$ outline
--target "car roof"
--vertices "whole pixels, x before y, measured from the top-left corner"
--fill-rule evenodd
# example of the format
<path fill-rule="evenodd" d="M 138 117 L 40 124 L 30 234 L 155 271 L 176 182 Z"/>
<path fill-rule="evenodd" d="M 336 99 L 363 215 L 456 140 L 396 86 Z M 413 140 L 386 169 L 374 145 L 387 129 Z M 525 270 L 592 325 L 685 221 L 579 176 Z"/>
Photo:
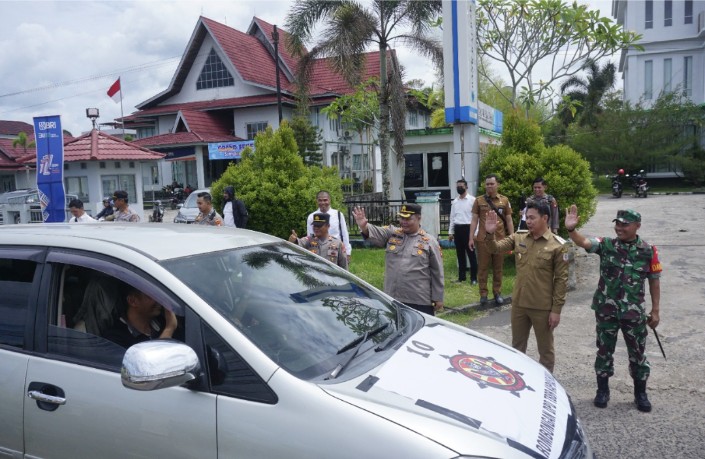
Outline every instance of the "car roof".
<path fill-rule="evenodd" d="M 0 246 L 58 247 L 84 249 L 106 254 L 114 254 L 126 250 L 138 252 L 158 261 L 205 253 L 282 241 L 282 239 L 259 232 L 227 227 L 215 227 L 166 223 L 124 223 L 104 222 L 106 223 L 86 224 L 47 223 L 42 224 L 8 225 L 0 227 Z"/>

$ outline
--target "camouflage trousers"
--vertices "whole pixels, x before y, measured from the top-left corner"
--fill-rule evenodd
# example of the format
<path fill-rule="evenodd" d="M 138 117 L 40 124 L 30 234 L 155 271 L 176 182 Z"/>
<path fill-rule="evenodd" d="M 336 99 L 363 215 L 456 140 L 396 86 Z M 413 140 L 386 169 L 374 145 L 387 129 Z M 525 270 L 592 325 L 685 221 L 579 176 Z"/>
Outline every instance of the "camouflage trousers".
<path fill-rule="evenodd" d="M 647 333 L 647 318 L 642 306 L 636 307 L 632 306 L 624 310 L 611 302 L 600 305 L 595 311 L 596 321 L 596 339 L 597 353 L 595 363 L 595 370 L 597 375 L 611 377 L 614 373 L 614 361 L 613 356 L 615 349 L 619 330 L 621 330 L 628 351 L 629 367 L 630 376 L 635 380 L 647 380 L 650 373 L 650 366 L 645 354 L 645 344 Z"/>

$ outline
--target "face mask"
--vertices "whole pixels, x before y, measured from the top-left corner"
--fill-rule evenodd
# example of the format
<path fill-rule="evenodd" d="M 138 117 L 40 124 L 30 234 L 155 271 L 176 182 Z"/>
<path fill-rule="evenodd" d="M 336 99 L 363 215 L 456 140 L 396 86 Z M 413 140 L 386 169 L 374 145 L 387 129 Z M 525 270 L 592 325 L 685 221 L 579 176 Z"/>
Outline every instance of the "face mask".
<path fill-rule="evenodd" d="M 457 187 L 456 189 L 458 194 L 462 194 L 467 190 L 463 187 Z"/>

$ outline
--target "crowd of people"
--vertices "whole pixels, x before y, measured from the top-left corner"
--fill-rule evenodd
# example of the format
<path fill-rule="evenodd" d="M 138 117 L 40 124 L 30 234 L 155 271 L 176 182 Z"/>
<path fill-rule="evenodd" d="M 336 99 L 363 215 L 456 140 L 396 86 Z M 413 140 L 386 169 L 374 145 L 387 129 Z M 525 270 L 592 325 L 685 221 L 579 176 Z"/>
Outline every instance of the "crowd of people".
<path fill-rule="evenodd" d="M 556 198 L 547 193 L 548 183 L 539 176 L 532 184 L 533 195 L 521 201 L 520 222 L 515 232 L 510 200 L 499 192 L 500 180 L 494 173 L 484 177 L 484 195 L 472 196 L 464 179 L 456 181 L 457 196 L 451 204 L 448 239 L 455 244 L 458 272 L 456 283 L 466 283 L 470 272 L 469 288 L 477 286 L 481 305 L 488 304 L 490 269 L 492 274 L 491 286 L 494 303 L 499 306 L 507 302 L 502 294 L 502 272 L 505 254 L 513 254 L 517 273 L 511 299 L 512 347 L 525 354 L 531 329 L 535 335 L 540 363 L 551 373 L 555 365 L 554 332 L 560 323 L 561 312 L 566 300 L 570 246 L 558 234 L 560 211 Z M 641 225 L 641 214 L 632 210 L 621 210 L 613 221 L 616 237 L 586 237 L 576 230 L 579 221 L 578 210 L 573 204 L 566 212 L 565 227 L 573 243 L 578 247 L 600 256 L 600 280 L 591 306 L 595 312 L 597 353 L 594 366 L 596 374 L 597 390 L 594 402 L 595 407 L 606 408 L 610 397 L 608 380 L 614 373 L 614 353 L 618 332 L 622 330 L 629 357 L 629 370 L 634 382 L 635 404 L 640 411 L 652 411 L 645 389 L 651 369 L 644 350 L 648 327 L 655 329 L 659 323 L 660 286 L 659 281 L 661 270 L 657 249 L 640 238 L 637 233 Z M 438 238 L 422 229 L 422 205 L 407 202 L 397 213 L 399 225 L 377 226 L 369 223 L 364 207 L 353 207 L 352 214 L 364 240 L 373 246 L 385 248 L 384 292 L 411 308 L 432 315 L 443 309 L 445 280 L 441 247 Z M 307 249 L 344 269 L 348 269 L 352 251 L 345 215 L 331 207 L 330 193 L 323 190 L 316 195 L 317 209 L 306 218 L 306 234 L 301 237 L 292 229 L 289 241 Z M 233 187 L 226 187 L 223 194 L 225 204 L 221 215 L 213 206 L 211 193 L 201 191 L 197 196 L 198 214 L 195 225 L 246 227 L 248 214 L 243 202 L 235 198 Z M 103 201 L 104 209 L 97 216 L 98 221 L 139 222 L 141 217 L 129 207 L 127 192 L 119 190 Z M 85 211 L 81 200 L 70 201 L 71 223 L 96 223 Z M 652 308 L 647 315 L 644 304 L 646 280 L 649 286 Z M 144 323 L 143 335 L 162 336 L 158 331 L 150 331 Z M 133 292 L 128 296 L 134 304 L 143 299 Z M 173 333 L 173 319 L 163 329 Z M 131 329 L 128 313 L 122 321 Z"/>

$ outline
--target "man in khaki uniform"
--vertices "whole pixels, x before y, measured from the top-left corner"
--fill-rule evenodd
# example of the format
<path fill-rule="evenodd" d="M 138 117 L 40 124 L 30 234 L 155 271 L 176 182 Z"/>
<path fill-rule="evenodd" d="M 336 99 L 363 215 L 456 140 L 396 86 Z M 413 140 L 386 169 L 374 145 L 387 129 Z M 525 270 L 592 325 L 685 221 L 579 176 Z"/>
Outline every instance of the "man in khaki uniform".
<path fill-rule="evenodd" d="M 380 227 L 368 224 L 364 209 L 357 207 L 353 209 L 353 215 L 364 238 L 369 240 L 373 245 L 380 247 L 386 246 L 385 265 L 384 292 L 412 308 L 431 315 L 438 311 L 442 310 L 444 293 L 444 276 L 442 256 L 438 241 L 420 228 L 421 206 L 416 204 L 404 204 L 398 214 L 400 218 L 400 228 L 392 226 Z"/>
<path fill-rule="evenodd" d="M 513 225 L 511 216 L 512 210 L 508 198 L 498 193 L 499 183 L 497 175 L 491 174 L 485 178 L 485 194 L 476 198 L 472 208 L 472 218 L 470 234 L 475 236 L 469 240 L 469 246 L 472 251 L 477 245 L 478 269 L 478 280 L 481 305 L 488 302 L 488 290 L 487 285 L 490 262 L 493 270 L 493 292 L 495 303 L 500 306 L 504 303 L 504 299 L 501 295 L 503 262 L 503 254 L 499 253 L 493 254 L 487 249 L 485 242 L 485 223 L 488 211 L 494 211 L 499 217 L 497 221 L 496 237 L 500 239 L 513 234 Z"/>
<path fill-rule="evenodd" d="M 344 269 L 348 269 L 348 259 L 345 246 L 339 239 L 329 234 L 330 222 L 330 215 L 323 213 L 315 213 L 312 218 L 313 236 L 307 236 L 299 239 L 294 229 L 289 237 L 289 241 L 307 249 L 313 253 L 329 260 Z"/>
<path fill-rule="evenodd" d="M 568 274 L 568 250 L 565 241 L 551 232 L 548 222 L 550 211 L 547 203 L 528 200 L 526 211 L 527 232 L 516 233 L 496 242 L 494 237 L 498 224 L 498 215 L 492 211 L 488 213 L 485 225 L 487 248 L 495 253 L 513 250 L 515 255 L 516 276 L 512 299 L 511 325 L 512 329 L 512 347 L 525 353 L 531 328 L 533 327 L 540 357 L 539 362 L 553 373 L 555 358 L 553 332 L 560 322 L 560 313 L 565 302 Z"/>

